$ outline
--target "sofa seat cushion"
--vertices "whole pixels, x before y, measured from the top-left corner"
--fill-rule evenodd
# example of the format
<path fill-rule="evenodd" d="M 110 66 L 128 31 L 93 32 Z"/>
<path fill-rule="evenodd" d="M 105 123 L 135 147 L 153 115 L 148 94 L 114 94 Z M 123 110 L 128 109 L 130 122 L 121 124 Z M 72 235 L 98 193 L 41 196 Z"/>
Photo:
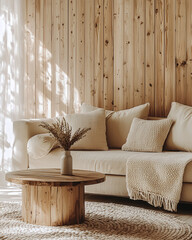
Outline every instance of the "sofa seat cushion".
<path fill-rule="evenodd" d="M 140 155 L 141 157 L 146 154 L 156 154 L 154 153 L 136 152 L 132 152 L 124 151 L 117 149 L 111 149 L 107 151 L 71 151 L 73 159 L 73 169 L 81 169 L 101 172 L 105 174 L 116 175 L 121 175 L 125 176 L 126 172 L 126 162 L 129 156 Z M 64 151 L 60 148 L 57 148 L 49 153 L 46 157 L 38 158 L 40 159 L 35 159 L 29 156 L 29 168 L 60 168 L 60 159 Z M 184 182 L 188 182 L 192 183 L 192 160 L 187 166 L 185 170 L 184 177 Z M 184 155 L 192 159 L 192 153 L 184 152 L 173 152 L 163 152 L 158 154 L 165 154 L 169 156 L 167 157 L 174 158 L 175 155 L 181 154 L 181 158 Z"/>

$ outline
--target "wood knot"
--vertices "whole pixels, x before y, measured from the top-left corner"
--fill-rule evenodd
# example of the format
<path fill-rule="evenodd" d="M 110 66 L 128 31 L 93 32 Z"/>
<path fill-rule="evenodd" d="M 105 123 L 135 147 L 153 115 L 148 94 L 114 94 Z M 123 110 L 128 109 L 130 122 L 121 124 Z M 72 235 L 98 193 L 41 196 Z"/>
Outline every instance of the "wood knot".
<path fill-rule="evenodd" d="M 73 188 L 68 187 L 70 188 L 66 189 L 70 192 L 73 192 Z"/>
<path fill-rule="evenodd" d="M 181 66 L 185 66 L 186 65 L 186 61 L 182 61 Z"/>

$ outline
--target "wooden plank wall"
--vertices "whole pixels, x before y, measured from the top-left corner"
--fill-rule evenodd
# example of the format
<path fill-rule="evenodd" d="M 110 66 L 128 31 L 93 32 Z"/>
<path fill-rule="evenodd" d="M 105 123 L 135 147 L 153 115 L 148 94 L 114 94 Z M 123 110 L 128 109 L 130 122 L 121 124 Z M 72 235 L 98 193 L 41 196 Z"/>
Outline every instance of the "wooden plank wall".
<path fill-rule="evenodd" d="M 117 110 L 129 108 L 149 101 L 151 105 L 150 115 L 155 116 L 166 116 L 169 112 L 171 101 L 177 101 L 192 106 L 192 0 L 186 0 L 26 0 L 25 21 L 26 32 L 25 37 L 26 56 L 25 61 L 25 79 L 26 117 L 49 117 L 59 115 L 65 112 L 71 113 L 79 110 L 82 101 L 100 107 Z"/>

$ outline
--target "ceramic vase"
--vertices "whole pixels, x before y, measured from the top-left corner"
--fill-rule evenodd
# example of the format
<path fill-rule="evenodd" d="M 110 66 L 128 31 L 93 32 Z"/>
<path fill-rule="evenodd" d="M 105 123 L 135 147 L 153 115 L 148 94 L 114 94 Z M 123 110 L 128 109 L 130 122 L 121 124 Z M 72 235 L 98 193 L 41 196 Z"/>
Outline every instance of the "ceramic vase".
<path fill-rule="evenodd" d="M 61 158 L 61 174 L 64 175 L 72 175 L 72 159 L 71 152 L 69 151 L 64 151 L 64 153 Z"/>

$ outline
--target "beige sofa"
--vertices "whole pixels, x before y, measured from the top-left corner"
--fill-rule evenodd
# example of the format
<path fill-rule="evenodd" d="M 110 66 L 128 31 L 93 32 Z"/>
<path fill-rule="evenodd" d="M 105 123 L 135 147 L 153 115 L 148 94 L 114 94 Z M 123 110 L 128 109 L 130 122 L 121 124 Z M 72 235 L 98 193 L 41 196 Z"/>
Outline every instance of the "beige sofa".
<path fill-rule="evenodd" d="M 142 158 L 142 155 L 146 153 L 140 152 L 133 152 L 123 151 L 119 149 L 110 149 L 107 151 L 72 151 L 73 161 L 73 169 L 81 169 L 97 171 L 101 172 L 106 174 L 106 180 L 104 183 L 88 186 L 86 188 L 86 192 L 89 193 L 118 196 L 128 197 L 126 186 L 125 175 L 125 167 L 127 158 L 133 154 L 139 154 Z M 31 168 L 60 168 L 60 157 L 63 153 L 62 154 L 62 149 L 58 148 L 50 152 L 47 156 L 35 159 L 28 155 L 27 150 L 27 143 L 29 139 L 33 136 L 37 134 L 47 132 L 39 126 L 41 120 L 35 119 L 37 120 L 20 120 L 14 122 L 14 133 L 15 139 L 13 149 L 13 169 L 16 170 Z M 184 173 L 183 185 L 182 190 L 180 201 L 188 202 L 192 202 L 192 161 L 187 166 Z M 178 152 L 178 154 L 190 154 L 185 152 Z M 172 157 L 172 153 L 170 150 L 170 158 Z M 51 119 L 47 119 L 47 121 L 52 121 Z M 192 152 L 191 155 L 192 158 Z"/>

